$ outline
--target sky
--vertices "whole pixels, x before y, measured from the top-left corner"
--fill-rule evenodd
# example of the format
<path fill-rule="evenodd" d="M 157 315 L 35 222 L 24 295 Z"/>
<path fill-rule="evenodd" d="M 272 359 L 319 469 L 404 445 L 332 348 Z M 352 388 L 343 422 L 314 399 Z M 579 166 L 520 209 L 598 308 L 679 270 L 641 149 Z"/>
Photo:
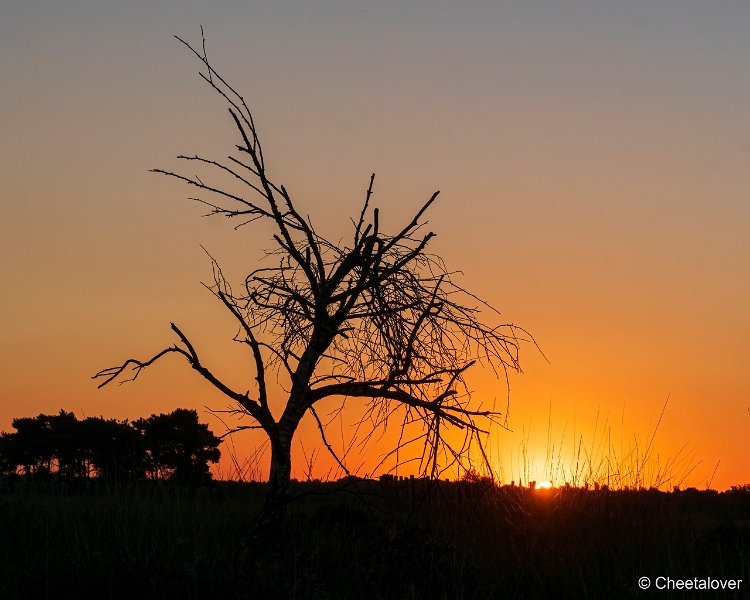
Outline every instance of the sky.
<path fill-rule="evenodd" d="M 371 172 L 376 172 L 376 199 L 386 225 L 396 229 L 436 189 L 442 193 L 429 218 L 436 252 L 463 275 L 462 284 L 501 310 L 502 318 L 530 330 L 547 359 L 529 345 L 520 356 L 524 372 L 511 378 L 508 430 L 492 431 L 490 459 L 503 480 L 563 478 L 582 453 L 596 462 L 614 453 L 631 466 L 647 453 L 651 479 L 667 471 L 673 483 L 723 489 L 750 481 L 750 379 L 746 373 L 750 330 L 750 125 L 746 108 L 750 103 L 750 5 L 741 1 L 570 2 L 321 1 L 293 2 L 9 1 L 0 6 L 0 199 L 2 206 L 0 317 L 0 430 L 10 431 L 12 418 L 64 410 L 123 419 L 186 407 L 197 408 L 217 433 L 224 427 L 207 409 L 226 409 L 226 402 L 177 359 L 145 372 L 136 383 L 97 390 L 91 375 L 130 356 L 148 356 L 172 342 L 168 323 L 175 321 L 196 339 L 208 361 L 229 378 L 250 377 L 245 359 L 230 343 L 234 330 L 202 283 L 212 276 L 202 244 L 237 278 L 252 268 L 270 243 L 263 227 L 235 229 L 223 219 L 208 219 L 178 183 L 148 172 L 153 167 L 173 168 L 178 153 L 226 156 L 236 141 L 225 109 L 196 76 L 200 67 L 173 35 L 198 43 L 204 26 L 209 59 L 243 94 L 256 115 L 272 178 L 286 186 L 302 209 L 332 235 L 343 231 L 360 205 Z M 294 477 L 332 473 L 311 423 L 304 423 L 294 450 Z M 468 378 L 477 397 L 505 399 L 505 385 L 480 369 Z M 252 463 L 253 435 L 235 434 L 233 451 L 240 464 Z M 231 476 L 233 466 L 225 460 L 220 473 Z"/>

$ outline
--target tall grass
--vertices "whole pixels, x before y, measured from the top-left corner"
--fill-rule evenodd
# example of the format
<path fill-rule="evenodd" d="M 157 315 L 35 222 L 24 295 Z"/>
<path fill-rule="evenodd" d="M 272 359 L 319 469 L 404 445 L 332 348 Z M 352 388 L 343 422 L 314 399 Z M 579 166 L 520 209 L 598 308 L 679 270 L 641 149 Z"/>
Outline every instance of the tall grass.
<path fill-rule="evenodd" d="M 750 493 L 615 491 L 586 492 L 580 489 L 535 491 L 525 488 L 498 487 L 486 480 L 478 483 L 413 481 L 361 483 L 357 494 L 351 486 L 336 494 L 330 492 L 341 484 L 297 483 L 293 492 L 306 494 L 291 506 L 287 523 L 276 539 L 258 544 L 246 535 L 265 491 L 260 484 L 219 484 L 212 488 L 190 490 L 158 485 L 119 487 L 21 483 L 0 487 L 0 595 L 4 598 L 64 598 L 68 597 L 374 599 L 431 598 L 460 599 L 497 598 L 591 598 L 636 596 L 637 577 L 665 574 L 675 577 L 728 577 L 750 579 Z"/>
<path fill-rule="evenodd" d="M 89 597 L 96 589 L 102 597 L 144 596 L 155 597 L 168 590 L 183 597 L 207 594 L 213 590 L 222 591 L 224 577 L 233 578 L 240 565 L 231 533 L 251 522 L 259 504 L 260 492 L 253 494 L 249 489 L 240 495 L 209 488 L 191 489 L 162 485 L 107 486 L 92 482 L 66 483 L 56 482 L 21 482 L 8 485 L 0 495 L 0 596 L 26 598 L 51 597 Z"/>
<path fill-rule="evenodd" d="M 513 479 L 526 486 L 533 480 L 547 480 L 558 486 L 567 484 L 573 487 L 597 487 L 606 486 L 612 489 L 640 489 L 645 488 L 670 489 L 687 485 L 702 462 L 687 443 L 666 458 L 658 451 L 657 435 L 661 429 L 667 406 L 665 402 L 654 424 L 641 439 L 635 434 L 626 436 L 624 430 L 624 411 L 620 421 L 619 430 L 615 430 L 607 417 L 602 421 L 598 411 L 590 437 L 586 438 L 574 429 L 571 438 L 567 440 L 567 423 L 558 442 L 553 439 L 551 411 L 550 407 L 547 426 L 547 436 L 543 467 L 538 469 L 529 444 L 530 428 L 524 428 L 521 438 L 517 464 L 511 466 L 511 477 L 507 477 L 501 468 L 494 474 L 498 480 Z M 498 463 L 502 463 L 502 449 L 497 449 Z"/>

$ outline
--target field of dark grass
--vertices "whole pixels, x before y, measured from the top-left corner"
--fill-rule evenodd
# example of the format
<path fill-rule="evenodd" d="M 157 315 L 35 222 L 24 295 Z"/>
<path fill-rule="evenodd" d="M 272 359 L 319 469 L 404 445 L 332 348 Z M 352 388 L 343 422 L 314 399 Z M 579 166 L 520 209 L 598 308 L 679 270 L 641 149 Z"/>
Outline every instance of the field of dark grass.
<path fill-rule="evenodd" d="M 539 490 L 493 486 L 490 482 L 434 483 L 416 480 L 391 482 L 297 483 L 286 523 L 276 538 L 259 542 L 250 533 L 265 490 L 261 484 L 224 483 L 193 489 L 147 484 L 111 487 L 92 482 L 70 483 L 17 481 L 0 483 L 0 598 L 197 598 L 400 599 L 694 597 L 678 591 L 639 590 L 639 577 L 742 579 L 739 591 L 708 591 L 715 598 L 749 597 L 750 587 L 750 493 L 746 490 L 723 493 L 690 490 L 668 494 L 654 490 L 592 491 L 575 489 Z"/>

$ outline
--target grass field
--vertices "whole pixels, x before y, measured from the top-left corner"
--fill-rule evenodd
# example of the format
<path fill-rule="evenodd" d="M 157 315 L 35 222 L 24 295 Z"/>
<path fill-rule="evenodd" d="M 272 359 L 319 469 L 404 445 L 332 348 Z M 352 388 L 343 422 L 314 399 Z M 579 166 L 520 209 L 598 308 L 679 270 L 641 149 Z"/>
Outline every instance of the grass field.
<path fill-rule="evenodd" d="M 5 482 L 0 485 L 0 597 L 7 598 L 297 598 L 301 599 L 414 598 L 530 598 L 683 597 L 679 591 L 639 591 L 639 577 L 743 579 L 739 592 L 713 591 L 711 597 L 747 597 L 750 589 L 750 492 L 744 489 L 726 493 L 687 491 L 668 493 L 652 490 L 590 491 L 577 489 L 539 490 L 495 486 L 486 481 L 477 483 L 433 483 L 418 480 L 393 482 L 295 483 L 294 493 L 301 496 L 291 504 L 286 524 L 275 540 L 258 542 L 248 535 L 264 494 L 263 484 L 219 483 L 212 487 L 192 489 L 155 485 L 109 487 L 92 482 Z"/>

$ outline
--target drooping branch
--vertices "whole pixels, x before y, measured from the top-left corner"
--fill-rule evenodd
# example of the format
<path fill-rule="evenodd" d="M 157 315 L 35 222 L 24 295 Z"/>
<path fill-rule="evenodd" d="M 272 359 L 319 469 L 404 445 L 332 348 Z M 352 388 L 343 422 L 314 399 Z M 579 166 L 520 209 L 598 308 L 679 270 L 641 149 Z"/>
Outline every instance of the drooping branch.
<path fill-rule="evenodd" d="M 397 401 L 405 405 L 438 415 L 457 427 L 481 431 L 468 417 L 489 417 L 500 414 L 487 410 L 473 410 L 459 404 L 445 403 L 446 400 L 458 394 L 453 385 L 462 372 L 471 367 L 472 362 L 453 374 L 447 386 L 431 400 L 427 401 L 414 395 L 407 390 L 395 385 L 374 385 L 370 382 L 355 381 L 351 382 L 330 384 L 312 389 L 309 398 L 310 407 L 323 398 L 335 396 L 357 397 Z"/>

